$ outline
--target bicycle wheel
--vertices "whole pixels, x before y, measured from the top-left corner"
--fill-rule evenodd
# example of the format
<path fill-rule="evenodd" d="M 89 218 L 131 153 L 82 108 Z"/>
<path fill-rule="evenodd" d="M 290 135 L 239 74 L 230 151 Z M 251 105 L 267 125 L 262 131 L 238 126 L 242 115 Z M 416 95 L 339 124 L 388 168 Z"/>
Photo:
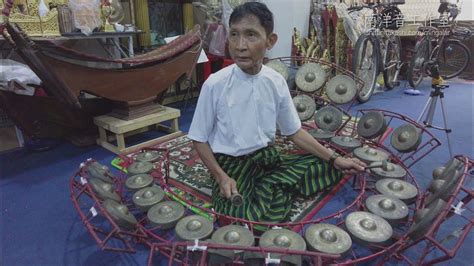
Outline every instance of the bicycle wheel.
<path fill-rule="evenodd" d="M 415 45 L 415 52 L 412 57 L 408 69 L 407 79 L 411 87 L 416 88 L 420 84 L 424 77 L 426 73 L 425 68 L 425 64 L 429 58 L 429 37 L 424 37 Z"/>
<path fill-rule="evenodd" d="M 471 55 L 469 49 L 462 43 L 456 40 L 449 40 L 444 42 L 439 51 L 435 51 L 435 56 L 437 53 L 437 60 L 440 74 L 442 78 L 446 79 L 450 79 L 455 77 L 461 74 L 468 66 Z"/>
<path fill-rule="evenodd" d="M 398 75 L 400 70 L 401 55 L 400 57 L 400 46 L 401 48 L 400 40 L 398 36 L 392 35 L 387 41 L 387 43 L 384 55 L 383 75 L 384 79 L 385 87 L 390 90 L 399 85 L 398 79 Z"/>
<path fill-rule="evenodd" d="M 357 100 L 362 103 L 366 102 L 369 100 L 375 89 L 376 78 L 379 71 L 379 48 L 376 41 L 368 34 L 362 34 L 358 39 L 355 45 L 353 58 L 352 63 L 352 67 L 354 74 L 358 77 L 363 80 L 364 86 L 357 96 Z"/>

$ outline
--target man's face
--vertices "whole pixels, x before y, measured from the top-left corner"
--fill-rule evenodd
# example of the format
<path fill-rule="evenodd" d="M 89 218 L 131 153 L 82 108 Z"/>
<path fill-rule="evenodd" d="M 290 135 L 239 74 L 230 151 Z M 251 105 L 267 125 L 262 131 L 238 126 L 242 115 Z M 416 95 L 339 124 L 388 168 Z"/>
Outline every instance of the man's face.
<path fill-rule="evenodd" d="M 230 26 L 229 41 L 229 51 L 232 58 L 237 65 L 239 67 L 245 72 L 252 75 L 257 74 L 260 70 L 266 50 L 271 48 L 276 41 L 276 35 L 272 33 L 273 34 L 268 35 L 256 16 L 252 15 L 247 15 L 237 22 L 233 22 Z"/>

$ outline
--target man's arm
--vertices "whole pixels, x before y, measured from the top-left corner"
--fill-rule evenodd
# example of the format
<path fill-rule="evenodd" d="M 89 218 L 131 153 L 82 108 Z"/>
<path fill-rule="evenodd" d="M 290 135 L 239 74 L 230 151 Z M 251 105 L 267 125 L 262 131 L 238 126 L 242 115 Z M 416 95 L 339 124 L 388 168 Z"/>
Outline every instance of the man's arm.
<path fill-rule="evenodd" d="M 238 192 L 235 180 L 229 177 L 219 165 L 208 143 L 206 142 L 201 142 L 193 141 L 194 147 L 199 155 L 201 159 L 208 169 L 218 184 L 219 184 L 221 196 L 226 198 L 230 198 L 232 194 L 236 194 Z"/>
<path fill-rule="evenodd" d="M 310 135 L 307 131 L 301 128 L 294 134 L 289 136 L 290 140 L 292 140 L 297 146 L 306 151 L 320 158 L 325 161 L 329 161 L 330 158 L 333 154 L 335 152 L 325 147 Z M 355 173 L 361 171 L 363 171 L 366 166 L 366 164 L 355 158 L 351 159 L 341 157 L 337 157 L 334 162 L 334 166 L 338 169 L 343 171 L 346 173 Z"/>

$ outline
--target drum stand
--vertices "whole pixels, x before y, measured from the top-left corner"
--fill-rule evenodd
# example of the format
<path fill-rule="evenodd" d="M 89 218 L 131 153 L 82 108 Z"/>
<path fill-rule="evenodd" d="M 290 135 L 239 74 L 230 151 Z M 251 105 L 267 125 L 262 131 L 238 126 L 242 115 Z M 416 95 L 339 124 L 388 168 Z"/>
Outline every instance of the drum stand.
<path fill-rule="evenodd" d="M 430 94 L 429 98 L 424 107 L 422 112 L 417 120 L 418 123 L 422 121 L 423 117 L 425 116 L 423 123 L 426 128 L 432 128 L 440 130 L 445 131 L 447 139 L 448 147 L 451 159 L 453 156 L 449 134 L 452 130 L 448 128 L 447 123 L 447 117 L 443 102 L 444 94 L 443 89 L 444 89 L 450 86 L 446 84 L 443 84 L 443 80 L 439 77 L 439 73 L 438 75 L 432 75 L 433 79 L 432 84 L 432 90 Z M 441 104 L 441 108 L 442 112 L 444 127 L 440 127 L 434 126 L 432 124 L 438 98 Z M 439 65 L 435 64 L 431 66 L 434 69 L 430 73 L 438 73 L 438 66 Z"/>

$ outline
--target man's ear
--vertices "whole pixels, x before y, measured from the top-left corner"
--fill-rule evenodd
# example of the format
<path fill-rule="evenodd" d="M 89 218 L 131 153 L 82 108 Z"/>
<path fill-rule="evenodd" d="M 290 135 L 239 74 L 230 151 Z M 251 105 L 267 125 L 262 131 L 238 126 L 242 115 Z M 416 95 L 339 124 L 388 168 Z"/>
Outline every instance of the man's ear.
<path fill-rule="evenodd" d="M 278 38 L 277 34 L 273 33 L 271 33 L 267 38 L 267 49 L 269 50 L 274 46 L 278 39 Z"/>

